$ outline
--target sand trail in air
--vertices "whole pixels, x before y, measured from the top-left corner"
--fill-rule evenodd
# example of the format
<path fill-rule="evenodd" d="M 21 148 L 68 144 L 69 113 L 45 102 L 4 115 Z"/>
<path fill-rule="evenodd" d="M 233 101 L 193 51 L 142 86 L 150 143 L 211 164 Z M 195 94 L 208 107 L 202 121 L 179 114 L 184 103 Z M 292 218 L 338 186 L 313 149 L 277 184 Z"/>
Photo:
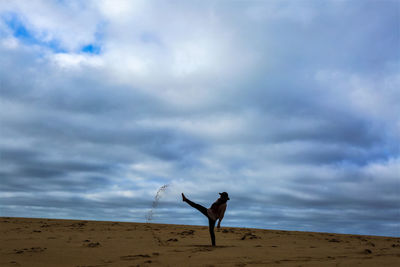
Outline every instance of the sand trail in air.
<path fill-rule="evenodd" d="M 170 185 L 168 184 L 161 186 L 158 190 L 156 194 L 153 203 L 152 201 L 152 206 L 151 208 L 146 215 L 146 222 L 148 223 L 152 221 L 153 220 L 153 216 L 158 205 L 160 201 L 161 197 L 163 194 L 167 189 Z"/>

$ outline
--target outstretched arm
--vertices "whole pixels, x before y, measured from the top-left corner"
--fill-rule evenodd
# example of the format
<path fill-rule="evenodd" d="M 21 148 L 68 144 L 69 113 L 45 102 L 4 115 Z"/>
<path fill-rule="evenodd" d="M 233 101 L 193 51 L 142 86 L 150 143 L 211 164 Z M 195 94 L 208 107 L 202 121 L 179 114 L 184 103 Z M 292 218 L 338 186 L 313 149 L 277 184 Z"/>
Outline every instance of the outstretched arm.
<path fill-rule="evenodd" d="M 217 226 L 217 228 L 220 228 L 220 224 L 224 216 L 225 210 L 226 210 L 226 206 L 225 204 L 222 208 L 221 206 L 220 214 Z"/>

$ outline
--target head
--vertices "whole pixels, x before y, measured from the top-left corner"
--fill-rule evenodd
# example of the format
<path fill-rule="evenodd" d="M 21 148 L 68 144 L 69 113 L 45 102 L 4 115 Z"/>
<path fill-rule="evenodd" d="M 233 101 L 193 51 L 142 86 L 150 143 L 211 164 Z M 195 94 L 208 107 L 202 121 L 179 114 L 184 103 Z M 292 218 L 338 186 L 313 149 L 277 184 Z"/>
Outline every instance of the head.
<path fill-rule="evenodd" d="M 221 192 L 223 193 L 218 193 L 220 194 L 220 198 L 227 201 L 227 200 L 231 200 L 230 199 L 227 192 Z"/>

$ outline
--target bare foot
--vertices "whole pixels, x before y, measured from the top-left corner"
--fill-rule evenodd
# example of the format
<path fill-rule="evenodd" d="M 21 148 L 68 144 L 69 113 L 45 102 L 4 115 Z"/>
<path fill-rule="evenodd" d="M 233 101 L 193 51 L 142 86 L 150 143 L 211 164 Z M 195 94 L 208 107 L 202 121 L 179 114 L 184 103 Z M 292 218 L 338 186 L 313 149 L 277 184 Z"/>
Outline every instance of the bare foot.
<path fill-rule="evenodd" d="M 186 200 L 186 198 L 184 194 L 182 192 L 182 201 L 185 202 Z"/>

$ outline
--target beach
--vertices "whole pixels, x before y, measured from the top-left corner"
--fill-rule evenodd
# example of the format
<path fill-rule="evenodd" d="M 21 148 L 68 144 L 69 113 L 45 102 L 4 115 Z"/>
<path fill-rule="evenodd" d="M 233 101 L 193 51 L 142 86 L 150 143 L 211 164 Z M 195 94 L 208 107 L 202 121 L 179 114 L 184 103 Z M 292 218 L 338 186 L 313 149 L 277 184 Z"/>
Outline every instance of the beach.
<path fill-rule="evenodd" d="M 210 246 L 209 232 L 207 226 L 201 226 L 99 221 L 65 220 L 0 217 L 0 266 L 71 266 L 75 267 L 114 266 L 277 266 L 400 266 L 400 238 L 390 237 L 353 235 L 322 233 L 223 227 L 216 229 L 216 247 Z"/>

